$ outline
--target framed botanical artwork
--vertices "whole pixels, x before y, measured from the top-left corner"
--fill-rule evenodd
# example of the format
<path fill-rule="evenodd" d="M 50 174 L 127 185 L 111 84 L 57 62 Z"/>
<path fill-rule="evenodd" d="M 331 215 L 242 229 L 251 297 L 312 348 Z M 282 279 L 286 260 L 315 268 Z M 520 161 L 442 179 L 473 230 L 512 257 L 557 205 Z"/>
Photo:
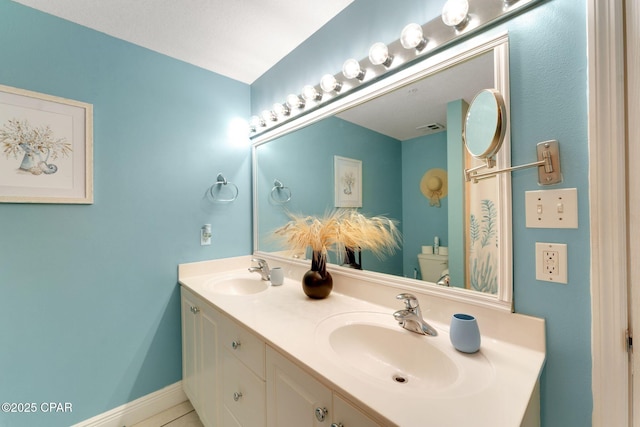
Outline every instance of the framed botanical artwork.
<path fill-rule="evenodd" d="M 362 162 L 358 160 L 336 156 L 334 156 L 334 163 L 335 207 L 362 207 Z"/>
<path fill-rule="evenodd" d="M 93 203 L 93 106 L 89 104 L 6 86 L 0 85 L 0 202 L 21 203 L 52 203 L 89 204 Z"/>

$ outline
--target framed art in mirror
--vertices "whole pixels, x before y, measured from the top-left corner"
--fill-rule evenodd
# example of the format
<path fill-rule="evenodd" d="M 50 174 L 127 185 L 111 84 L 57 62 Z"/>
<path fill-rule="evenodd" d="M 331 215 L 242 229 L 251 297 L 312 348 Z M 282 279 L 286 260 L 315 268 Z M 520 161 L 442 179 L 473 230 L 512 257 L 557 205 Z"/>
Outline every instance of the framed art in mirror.
<path fill-rule="evenodd" d="M 362 207 L 362 161 L 338 156 L 334 156 L 334 187 L 335 207 Z"/>

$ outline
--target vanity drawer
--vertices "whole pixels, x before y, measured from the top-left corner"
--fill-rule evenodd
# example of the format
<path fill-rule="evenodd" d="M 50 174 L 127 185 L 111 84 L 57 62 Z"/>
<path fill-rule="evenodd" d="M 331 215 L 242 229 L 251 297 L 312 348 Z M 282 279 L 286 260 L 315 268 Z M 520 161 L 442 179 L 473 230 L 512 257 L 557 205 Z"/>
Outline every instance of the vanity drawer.
<path fill-rule="evenodd" d="M 266 390 L 265 381 L 261 379 L 252 372 L 226 349 L 222 351 L 223 384 L 222 389 L 223 411 L 222 417 L 224 426 L 241 426 L 245 427 L 266 426 Z"/>
<path fill-rule="evenodd" d="M 221 332 L 220 337 L 223 348 L 227 349 L 232 355 L 236 357 L 251 369 L 257 375 L 262 379 L 265 379 L 265 343 L 245 328 L 239 325 L 225 316 L 221 318 Z"/>

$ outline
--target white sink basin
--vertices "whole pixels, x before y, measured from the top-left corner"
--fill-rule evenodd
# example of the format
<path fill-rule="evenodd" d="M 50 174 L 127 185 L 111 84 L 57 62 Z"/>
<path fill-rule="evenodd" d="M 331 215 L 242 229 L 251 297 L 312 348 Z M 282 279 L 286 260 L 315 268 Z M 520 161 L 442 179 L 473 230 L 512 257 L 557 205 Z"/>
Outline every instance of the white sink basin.
<path fill-rule="evenodd" d="M 393 318 L 392 313 L 354 312 L 330 317 L 322 321 L 316 329 L 316 342 L 329 359 L 349 373 L 369 382 L 373 385 L 388 391 L 390 387 L 407 390 L 414 389 L 422 395 L 431 394 L 443 397 L 477 393 L 489 385 L 494 377 L 494 369 L 482 352 L 471 354 L 464 354 L 456 351 L 450 343 L 447 332 L 438 328 L 439 335 L 435 337 L 421 335 L 402 329 Z"/>
<path fill-rule="evenodd" d="M 269 288 L 270 282 L 262 280 L 260 274 L 247 272 L 234 272 L 231 274 L 217 276 L 210 279 L 203 285 L 203 289 L 217 294 L 232 295 L 249 295 L 259 293 Z"/>

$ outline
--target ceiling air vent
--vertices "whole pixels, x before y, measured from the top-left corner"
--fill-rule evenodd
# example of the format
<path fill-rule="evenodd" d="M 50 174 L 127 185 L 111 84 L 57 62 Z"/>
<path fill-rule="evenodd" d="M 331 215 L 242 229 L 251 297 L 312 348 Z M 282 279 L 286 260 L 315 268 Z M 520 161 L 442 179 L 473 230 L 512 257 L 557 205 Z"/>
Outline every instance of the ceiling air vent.
<path fill-rule="evenodd" d="M 417 130 L 425 134 L 425 135 L 440 132 L 446 129 L 447 128 L 443 125 L 439 123 L 430 123 L 432 124 L 428 124 L 416 127 L 416 131 Z"/>

